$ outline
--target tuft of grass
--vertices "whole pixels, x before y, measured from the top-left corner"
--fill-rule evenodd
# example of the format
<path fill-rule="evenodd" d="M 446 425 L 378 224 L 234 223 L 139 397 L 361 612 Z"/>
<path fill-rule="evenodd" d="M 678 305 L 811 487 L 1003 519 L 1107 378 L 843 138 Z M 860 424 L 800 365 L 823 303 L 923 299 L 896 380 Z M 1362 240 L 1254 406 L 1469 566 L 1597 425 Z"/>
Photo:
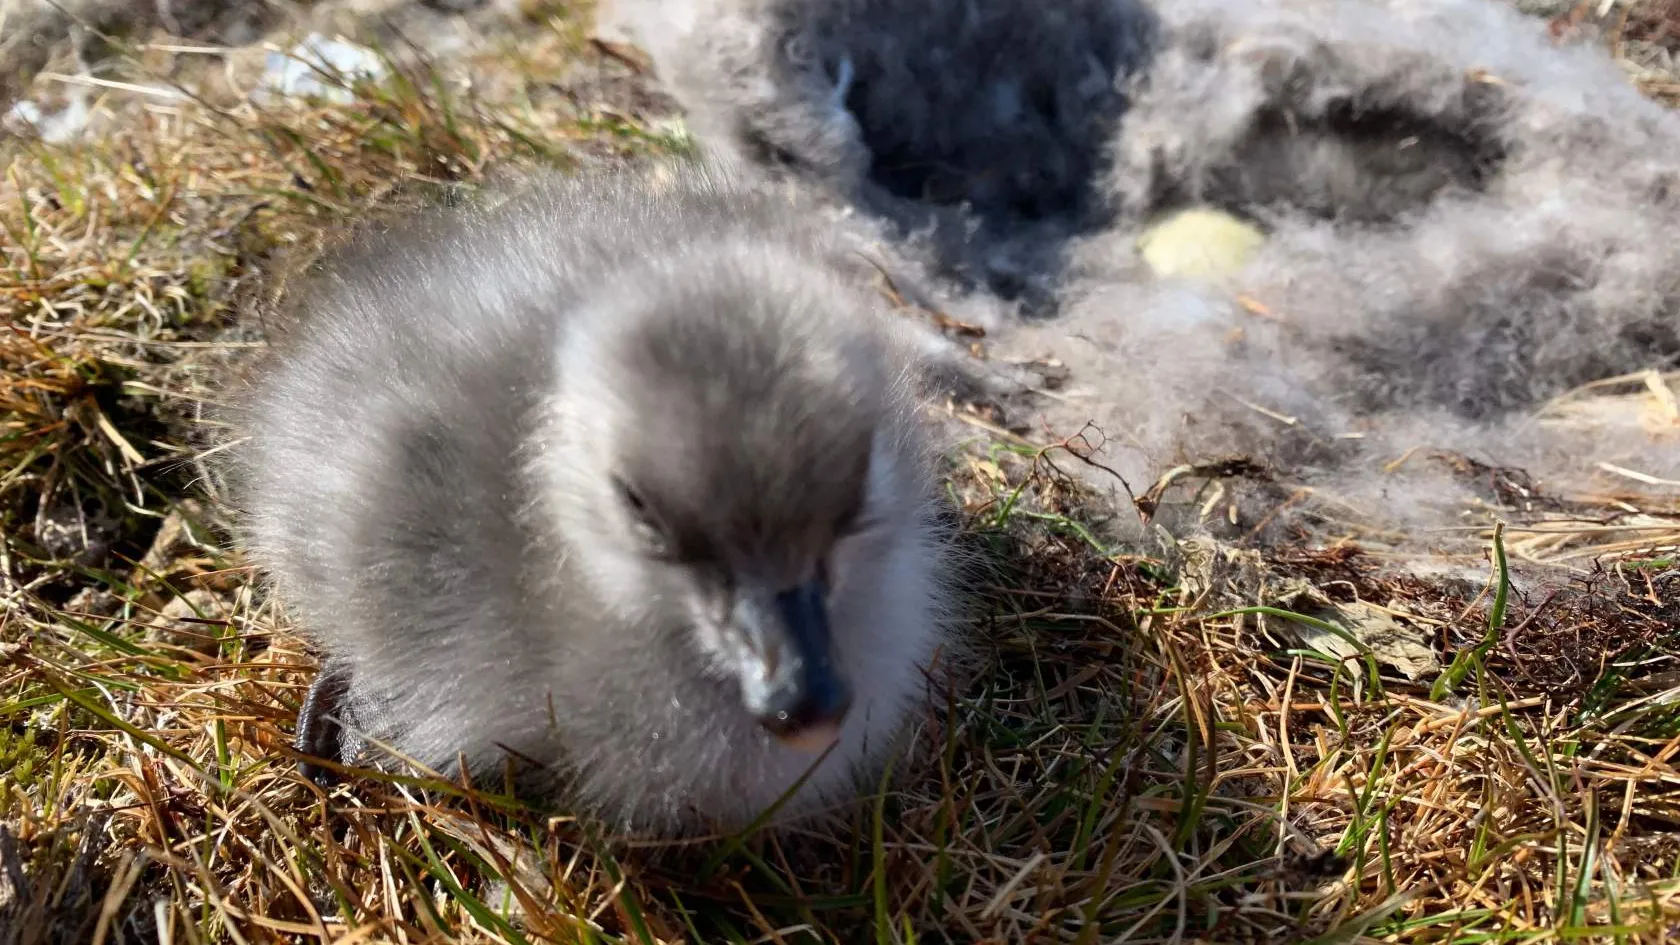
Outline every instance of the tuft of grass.
<path fill-rule="evenodd" d="M 1102 513 L 1058 466 L 1079 456 L 1075 440 L 1044 446 L 985 434 L 951 455 L 946 488 L 969 540 L 998 564 L 981 591 L 977 671 L 934 699 L 913 747 L 863 802 L 800 832 L 664 844 L 631 842 L 486 789 L 368 773 L 326 794 L 294 776 L 288 738 L 312 663 L 225 541 L 225 511 L 194 465 L 210 440 L 196 418 L 261 338 L 265 312 L 347 218 L 460 197 L 503 165 L 591 166 L 689 146 L 657 126 L 649 92 L 585 42 L 586 9 L 539 3 L 502 51 L 500 79 L 468 95 L 433 68 L 392 54 L 393 78 L 344 103 L 105 102 L 110 125 L 85 144 L 0 143 L 0 762 L 0 942 L 411 942 L 1396 942 L 1663 941 L 1680 921 L 1680 689 L 1674 667 L 1680 591 L 1671 518 L 1490 533 L 1490 591 L 1394 574 L 1355 547 L 1121 549 L 1106 534 Z M 1437 678 L 1409 679 L 1356 638 L 1351 659 L 1310 648 L 1292 629 L 1305 624 L 1342 639 L 1342 627 L 1279 603 L 1303 582 L 1331 601 L 1378 606 L 1423 629 L 1449 666 Z M 1610 561 L 1539 601 L 1511 579 L 1506 558 Z"/>

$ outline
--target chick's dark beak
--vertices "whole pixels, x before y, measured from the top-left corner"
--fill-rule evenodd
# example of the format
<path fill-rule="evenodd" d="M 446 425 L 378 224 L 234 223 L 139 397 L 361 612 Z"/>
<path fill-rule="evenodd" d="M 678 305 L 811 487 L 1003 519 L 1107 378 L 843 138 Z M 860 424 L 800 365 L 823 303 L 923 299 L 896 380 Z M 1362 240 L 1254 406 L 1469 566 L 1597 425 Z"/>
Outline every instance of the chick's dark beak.
<path fill-rule="evenodd" d="M 762 726 L 785 744 L 806 751 L 821 751 L 834 742 L 852 700 L 851 691 L 834 666 L 824 585 L 815 580 L 776 593 L 743 597 L 736 617 L 754 655 L 749 666 L 742 668 L 742 695 L 747 708 Z"/>

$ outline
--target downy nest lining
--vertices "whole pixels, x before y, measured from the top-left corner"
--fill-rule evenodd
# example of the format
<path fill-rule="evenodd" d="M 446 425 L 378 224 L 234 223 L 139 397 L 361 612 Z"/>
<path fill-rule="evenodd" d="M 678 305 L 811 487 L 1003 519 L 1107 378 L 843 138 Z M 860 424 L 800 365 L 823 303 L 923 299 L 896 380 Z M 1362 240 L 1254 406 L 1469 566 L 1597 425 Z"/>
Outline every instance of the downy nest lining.
<path fill-rule="evenodd" d="M 717 157 L 764 170 L 788 171 L 868 213 L 946 275 L 1012 300 L 1047 301 L 1066 237 L 1106 222 L 1107 216 L 1094 188 L 1110 142 L 1126 106 L 1126 82 L 1146 61 L 1155 37 L 1155 15 L 1138 0 L 933 0 L 610 0 L 600 26 L 645 48 L 705 149 Z"/>
<path fill-rule="evenodd" d="M 1178 0 L 1164 7 L 1164 40 L 1128 112 L 1104 186 L 1122 213 L 1116 225 L 1082 242 L 1064 289 L 1063 319 L 1006 333 L 995 353 L 1059 358 L 1071 374 L 1070 390 L 1034 406 L 1057 430 L 1072 433 L 1093 420 L 1108 438 L 1105 460 L 1140 490 L 1169 465 L 1246 455 L 1268 466 L 1292 488 L 1305 484 L 1393 525 L 1446 526 L 1458 522 L 1466 499 L 1488 499 L 1429 453 L 1442 450 L 1495 466 L 1520 467 L 1546 487 L 1579 485 L 1601 460 L 1671 478 L 1680 452 L 1680 431 L 1623 423 L 1572 424 L 1541 416 L 1547 401 L 1589 381 L 1680 363 L 1680 117 L 1641 97 L 1601 51 L 1551 44 L 1541 25 L 1489 0 L 1405 0 L 1352 4 L 1326 0 Z M 1136 252 L 1137 224 L 1156 213 L 1194 202 L 1214 205 L 1259 221 L 1269 238 L 1249 263 L 1216 283 L 1153 279 Z"/>
<path fill-rule="evenodd" d="M 785 166 L 888 225 L 896 255 L 957 274 L 985 298 L 1024 297 L 1062 316 L 1048 321 L 988 320 L 996 360 L 1058 359 L 1069 388 L 1027 410 L 1066 434 L 1093 420 L 1106 434 L 1105 462 L 1139 489 L 1171 465 L 1249 455 L 1291 488 L 1301 483 L 1412 526 L 1454 523 L 1469 495 L 1444 463 L 1392 461 L 1414 449 L 1464 453 L 1486 464 L 1523 467 L 1546 485 L 1574 482 L 1601 460 L 1663 475 L 1674 467 L 1675 441 L 1634 424 L 1558 425 L 1535 416 L 1547 399 L 1594 379 L 1675 364 L 1680 354 L 1680 133 L 1675 116 L 1641 97 L 1601 50 L 1554 45 L 1539 24 L 1492 0 L 1174 0 L 1155 9 L 1119 0 L 1041 5 L 995 0 L 930 4 L 896 0 L 618 0 L 609 14 L 648 50 L 708 150 L 764 169 Z M 1268 239 L 1248 264 L 1218 283 L 1155 277 L 1136 250 L 1142 228 L 1163 211 L 1208 204 L 1260 224 Z"/>

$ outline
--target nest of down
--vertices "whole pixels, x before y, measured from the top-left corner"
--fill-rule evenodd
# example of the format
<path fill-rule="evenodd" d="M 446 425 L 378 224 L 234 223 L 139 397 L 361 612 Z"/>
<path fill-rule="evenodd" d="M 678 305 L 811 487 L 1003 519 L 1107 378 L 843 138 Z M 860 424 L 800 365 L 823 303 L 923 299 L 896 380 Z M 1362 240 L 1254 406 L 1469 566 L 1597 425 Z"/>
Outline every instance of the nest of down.
<path fill-rule="evenodd" d="M 1605 467 L 1640 473 L 1646 483 L 1677 478 L 1680 418 L 1594 420 L 1558 402 L 1587 385 L 1614 394 L 1620 377 L 1659 400 L 1680 363 L 1680 116 L 1641 96 L 1601 49 L 1555 43 L 1542 25 L 1493 0 L 1177 0 L 1153 8 L 1128 0 L 1041 5 L 998 0 L 930 4 L 896 0 L 697 0 L 682 42 L 646 42 L 704 145 L 731 160 L 812 183 L 886 226 L 901 252 L 976 295 L 1029 301 L 1030 314 L 991 327 L 993 358 L 1060 361 L 1068 382 L 1054 397 L 1023 395 L 1014 406 L 1068 434 L 1092 422 L 1104 431 L 1106 464 L 1140 488 L 1166 467 L 1250 457 L 1275 481 L 1262 494 L 1306 488 L 1396 526 L 1455 525 L 1465 505 L 1493 500 L 1462 464 L 1410 461 L 1414 455 L 1467 457 L 1474 467 L 1518 467 L 1542 489 L 1580 492 Z M 1243 219 L 1261 235 L 1242 261 L 1211 277 L 1162 277 L 1139 250 L 1139 237 L 1162 215 L 1200 205 Z"/>

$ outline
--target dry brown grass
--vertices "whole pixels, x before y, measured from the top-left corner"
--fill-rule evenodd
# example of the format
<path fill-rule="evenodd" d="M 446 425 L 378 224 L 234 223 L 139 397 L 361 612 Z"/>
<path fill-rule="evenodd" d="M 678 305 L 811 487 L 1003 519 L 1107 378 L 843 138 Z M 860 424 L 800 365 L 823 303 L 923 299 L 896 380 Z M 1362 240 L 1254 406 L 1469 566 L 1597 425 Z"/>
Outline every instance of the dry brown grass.
<path fill-rule="evenodd" d="M 533 810 L 494 793 L 368 776 L 325 795 L 293 775 L 287 739 L 313 663 L 224 548 L 223 517 L 193 464 L 207 439 L 194 420 L 240 353 L 257 344 L 263 305 L 332 227 L 377 205 L 438 199 L 502 161 L 613 161 L 667 145 L 594 101 L 627 88 L 581 44 L 577 15 L 537 21 L 523 40 L 525 81 L 492 102 L 461 100 L 416 77 L 368 90 L 354 105 L 280 109 L 109 96 L 113 129 L 85 146 L 0 143 L 0 298 L 8 313 L 0 348 L 0 942 L 1311 941 L 1662 941 L 1680 922 L 1680 676 L 1674 658 L 1680 611 L 1680 508 L 1612 470 L 1603 495 L 1568 497 L 1541 521 L 1487 534 L 1486 582 L 1394 577 L 1354 546 L 1255 552 L 1197 541 L 1119 552 L 1094 539 L 1097 514 L 1059 471 L 1078 461 L 1070 445 L 1042 448 L 981 435 L 951 457 L 951 493 L 974 540 L 1000 564 L 975 626 L 985 665 L 926 719 L 920 762 L 833 825 L 783 838 L 661 846 L 616 842 L 569 818 Z M 1555 422 L 1625 422 L 1631 411 L 1663 410 L 1659 388 L 1644 376 L 1554 404 Z M 1563 590 L 1533 599 L 1501 580 L 1503 555 L 1572 570 Z M 1381 619 L 1408 652 L 1359 629 Z"/>

